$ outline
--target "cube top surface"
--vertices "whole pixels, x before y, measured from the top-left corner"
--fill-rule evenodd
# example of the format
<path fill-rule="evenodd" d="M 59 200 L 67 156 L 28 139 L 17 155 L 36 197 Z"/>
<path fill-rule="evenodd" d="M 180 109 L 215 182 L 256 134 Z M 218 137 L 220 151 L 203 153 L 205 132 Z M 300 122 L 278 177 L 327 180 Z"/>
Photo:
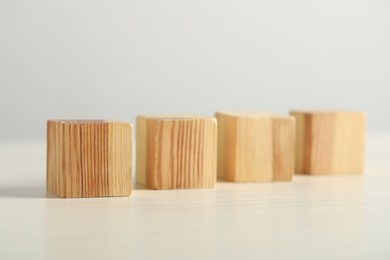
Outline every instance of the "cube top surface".
<path fill-rule="evenodd" d="M 94 124 L 102 124 L 119 123 L 126 123 L 124 122 L 115 121 L 107 120 L 70 120 L 54 119 L 50 119 L 52 120 L 48 120 L 48 122 L 52 122 L 62 124 Z"/>
<path fill-rule="evenodd" d="M 228 112 L 222 111 L 220 112 L 216 112 L 216 115 L 220 115 L 233 117 L 238 118 L 274 118 L 289 119 L 293 119 L 291 116 L 287 115 L 281 115 L 276 113 L 260 112 Z"/>
<path fill-rule="evenodd" d="M 163 115 L 140 115 L 136 117 L 141 118 L 156 120 L 164 120 L 168 121 L 175 120 L 188 120 L 199 119 L 203 119 L 208 120 L 206 119 L 215 120 L 215 118 L 210 116 L 195 115 L 189 114 L 173 114 L 175 115 L 169 114 L 165 114 L 167 115 L 161 114 Z"/>
<path fill-rule="evenodd" d="M 365 113 L 361 111 L 343 110 L 292 110 L 291 109 L 290 114 L 296 114 L 315 115 L 330 115 L 345 114 L 349 115 L 348 114 L 352 115 L 357 114 L 362 114 L 364 115 Z"/>

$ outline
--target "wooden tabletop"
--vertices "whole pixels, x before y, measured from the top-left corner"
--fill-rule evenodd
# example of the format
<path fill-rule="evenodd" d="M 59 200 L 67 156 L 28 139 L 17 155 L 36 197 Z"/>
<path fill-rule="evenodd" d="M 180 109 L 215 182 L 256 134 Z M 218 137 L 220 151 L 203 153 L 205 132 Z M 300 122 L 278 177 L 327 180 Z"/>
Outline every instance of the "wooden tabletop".
<path fill-rule="evenodd" d="M 135 189 L 130 197 L 86 199 L 59 199 L 45 192 L 46 154 L 44 142 L 0 142 L 0 259 L 179 259 L 354 259 L 390 259 L 390 135 L 374 135 L 368 137 L 367 148 L 366 173 L 362 176 L 325 176 L 321 177 L 295 176 L 293 182 L 281 183 L 258 183 L 252 184 L 218 183 L 215 189 L 159 191 Z"/>

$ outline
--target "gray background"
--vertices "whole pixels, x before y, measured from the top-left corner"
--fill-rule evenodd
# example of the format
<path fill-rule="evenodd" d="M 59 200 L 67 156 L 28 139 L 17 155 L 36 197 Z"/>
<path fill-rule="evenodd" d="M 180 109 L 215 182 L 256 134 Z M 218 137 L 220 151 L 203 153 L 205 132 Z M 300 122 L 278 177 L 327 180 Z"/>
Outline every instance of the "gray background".
<path fill-rule="evenodd" d="M 390 0 L 330 0 L 326 1 L 298 0 L 263 1 L 255 0 L 138 0 L 127 1 L 67 0 L 25 0 L 0 0 L 0 139 L 45 138 L 45 125 L 48 118 L 77 119 L 97 118 L 133 121 L 136 114 L 165 113 L 199 113 L 211 115 L 217 110 L 254 110 L 286 113 L 289 108 L 323 108 L 364 110 L 368 115 L 368 129 L 370 133 L 390 131 Z"/>

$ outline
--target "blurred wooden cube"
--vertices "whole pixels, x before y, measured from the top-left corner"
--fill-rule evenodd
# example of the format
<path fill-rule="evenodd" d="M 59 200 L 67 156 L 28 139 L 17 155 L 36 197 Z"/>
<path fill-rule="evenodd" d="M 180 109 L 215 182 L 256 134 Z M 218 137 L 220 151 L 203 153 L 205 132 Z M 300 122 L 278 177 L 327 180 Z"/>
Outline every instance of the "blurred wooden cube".
<path fill-rule="evenodd" d="M 138 183 L 150 189 L 179 189 L 202 188 L 213 188 L 215 184 L 216 180 L 217 140 L 217 124 L 215 118 L 198 116 L 137 116 L 136 145 L 137 153 L 136 174 Z"/>
<path fill-rule="evenodd" d="M 126 123 L 98 120 L 49 120 L 47 123 L 47 190 L 52 193 L 60 197 L 67 198 L 105 197 L 112 196 L 129 196 L 132 190 L 132 179 L 131 175 L 132 167 L 132 128 L 131 124 Z"/>
<path fill-rule="evenodd" d="M 218 122 L 218 178 L 222 180 L 234 182 L 251 182 L 274 181 L 291 181 L 294 171 L 295 127 L 295 122 L 293 117 L 262 113 L 231 113 L 217 112 L 216 115 Z"/>
<path fill-rule="evenodd" d="M 364 170 L 365 123 L 365 114 L 361 112 L 313 111 L 292 111 L 291 113 L 296 119 L 297 127 L 296 164 L 296 172 L 300 173 L 317 175 L 348 174 L 361 174 Z"/>

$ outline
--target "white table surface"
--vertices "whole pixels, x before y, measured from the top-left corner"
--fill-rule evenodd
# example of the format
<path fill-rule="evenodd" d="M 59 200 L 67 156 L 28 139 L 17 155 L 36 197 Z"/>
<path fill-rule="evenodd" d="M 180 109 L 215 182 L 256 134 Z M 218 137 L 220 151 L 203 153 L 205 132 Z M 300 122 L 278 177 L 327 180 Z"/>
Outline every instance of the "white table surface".
<path fill-rule="evenodd" d="M 214 259 L 390 259 L 390 135 L 368 136 L 367 148 L 366 173 L 362 176 L 343 176 L 323 177 L 297 176 L 289 183 L 266 183 L 248 184 L 218 183 L 214 190 L 180 190 L 170 191 L 134 190 L 130 198 L 60 199 L 45 192 L 45 142 L 0 142 L 0 259 Z"/>

